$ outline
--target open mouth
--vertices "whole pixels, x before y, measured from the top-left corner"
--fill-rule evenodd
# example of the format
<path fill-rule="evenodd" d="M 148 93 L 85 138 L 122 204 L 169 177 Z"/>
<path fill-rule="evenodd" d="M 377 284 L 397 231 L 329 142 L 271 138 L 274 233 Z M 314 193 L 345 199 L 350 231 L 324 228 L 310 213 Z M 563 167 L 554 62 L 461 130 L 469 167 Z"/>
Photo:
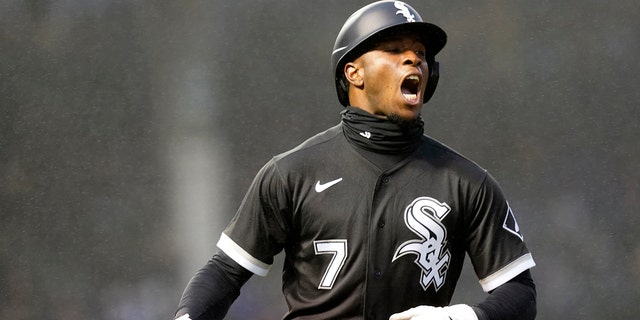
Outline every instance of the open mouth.
<path fill-rule="evenodd" d="M 401 90 L 402 94 L 406 100 L 412 103 L 418 103 L 418 97 L 420 89 L 420 77 L 417 75 L 410 75 L 404 79 L 401 85 Z"/>

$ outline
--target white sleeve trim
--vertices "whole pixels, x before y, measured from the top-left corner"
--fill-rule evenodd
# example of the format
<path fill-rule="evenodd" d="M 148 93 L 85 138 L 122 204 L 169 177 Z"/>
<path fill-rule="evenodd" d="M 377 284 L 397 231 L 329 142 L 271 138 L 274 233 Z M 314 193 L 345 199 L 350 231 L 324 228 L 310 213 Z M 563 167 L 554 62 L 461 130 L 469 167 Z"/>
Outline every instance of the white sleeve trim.
<path fill-rule="evenodd" d="M 479 281 L 484 291 L 488 292 L 494 289 L 507 282 L 516 276 L 524 271 L 533 267 L 536 265 L 530 253 L 527 253 L 496 272 Z"/>
<path fill-rule="evenodd" d="M 216 246 L 223 251 L 236 262 L 246 269 L 257 275 L 262 276 L 266 276 L 270 269 L 271 265 L 265 263 L 255 258 L 243 249 L 237 244 L 229 237 L 223 233 L 222 234 L 219 241 Z"/>

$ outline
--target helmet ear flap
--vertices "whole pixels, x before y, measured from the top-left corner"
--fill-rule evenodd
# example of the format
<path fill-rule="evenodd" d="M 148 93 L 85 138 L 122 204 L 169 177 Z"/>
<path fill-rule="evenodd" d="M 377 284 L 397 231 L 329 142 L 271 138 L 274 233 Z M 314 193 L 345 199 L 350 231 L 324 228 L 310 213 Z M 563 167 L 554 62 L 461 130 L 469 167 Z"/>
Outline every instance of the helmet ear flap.
<path fill-rule="evenodd" d="M 435 61 L 435 57 L 428 60 L 429 74 L 427 84 L 424 95 L 423 103 L 427 103 L 431 98 L 434 94 L 439 80 L 439 62 Z"/>

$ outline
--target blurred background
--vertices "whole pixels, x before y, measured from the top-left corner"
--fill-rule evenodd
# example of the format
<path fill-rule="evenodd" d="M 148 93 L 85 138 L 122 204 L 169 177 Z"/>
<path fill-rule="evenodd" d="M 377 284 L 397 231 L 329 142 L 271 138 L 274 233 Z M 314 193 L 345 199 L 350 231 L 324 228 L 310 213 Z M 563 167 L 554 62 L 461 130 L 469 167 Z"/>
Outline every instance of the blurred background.
<path fill-rule="evenodd" d="M 270 157 L 337 123 L 341 109 L 335 93 L 329 59 L 336 35 L 345 19 L 368 1 L 233 1 L 1 0 L 0 5 L 0 319 L 171 319 L 188 278 L 213 254 L 220 233 L 234 213 L 255 173 Z M 640 311 L 640 246 L 639 235 L 640 187 L 640 89 L 640 2 L 636 1 L 412 1 L 424 19 L 443 27 L 450 40 L 439 56 L 441 76 L 437 93 L 423 111 L 426 132 L 472 159 L 495 175 L 507 195 L 538 266 L 532 270 L 538 287 L 538 319 L 633 319 Z M 286 310 L 280 288 L 281 256 L 267 277 L 252 277 L 226 319 L 279 319 Z M 453 302 L 477 303 L 485 297 L 471 269 L 466 268 Z"/>

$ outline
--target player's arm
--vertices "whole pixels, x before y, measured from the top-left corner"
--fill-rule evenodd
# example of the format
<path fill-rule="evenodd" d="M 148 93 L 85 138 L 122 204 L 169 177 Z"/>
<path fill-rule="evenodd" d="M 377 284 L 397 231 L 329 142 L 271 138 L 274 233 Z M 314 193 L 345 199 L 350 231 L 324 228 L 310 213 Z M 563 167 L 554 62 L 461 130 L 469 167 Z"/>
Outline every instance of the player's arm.
<path fill-rule="evenodd" d="M 253 274 L 238 264 L 223 252 L 221 251 L 209 260 L 206 265 L 199 270 L 189 282 L 183 294 L 178 307 L 175 318 L 182 320 L 223 319 L 231 305 L 237 298 L 240 293 L 240 289 Z"/>
<path fill-rule="evenodd" d="M 475 306 L 474 309 L 478 315 L 478 320 L 501 319 L 535 319 L 537 312 L 537 295 L 535 285 L 529 270 L 526 270 L 519 275 L 502 285 L 493 290 L 483 302 Z"/>
<path fill-rule="evenodd" d="M 487 298 L 480 304 L 473 306 L 462 304 L 444 307 L 421 306 L 407 310 L 403 312 L 392 315 L 389 320 L 488 320 L 535 319 L 536 315 L 536 289 L 530 271 L 526 270 L 509 281 L 490 292 Z"/>

